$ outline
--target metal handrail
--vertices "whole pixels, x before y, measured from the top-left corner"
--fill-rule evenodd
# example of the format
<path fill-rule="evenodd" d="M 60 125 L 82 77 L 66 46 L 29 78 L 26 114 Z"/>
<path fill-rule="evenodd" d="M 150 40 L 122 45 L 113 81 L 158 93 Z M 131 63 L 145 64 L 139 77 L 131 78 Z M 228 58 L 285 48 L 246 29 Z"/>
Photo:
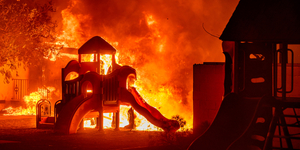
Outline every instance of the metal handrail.
<path fill-rule="evenodd" d="M 287 93 L 291 93 L 293 91 L 294 75 L 294 53 L 291 49 L 287 49 L 287 51 L 290 51 L 292 56 L 291 57 L 292 61 L 291 59 L 291 90 L 285 92 Z M 282 93 L 282 84 L 281 87 L 277 88 L 278 87 L 275 87 L 277 92 L 280 93 Z M 280 49 L 276 51 L 276 58 L 278 55 L 278 53 L 281 53 L 282 49 Z M 275 63 L 277 63 L 276 61 Z"/>

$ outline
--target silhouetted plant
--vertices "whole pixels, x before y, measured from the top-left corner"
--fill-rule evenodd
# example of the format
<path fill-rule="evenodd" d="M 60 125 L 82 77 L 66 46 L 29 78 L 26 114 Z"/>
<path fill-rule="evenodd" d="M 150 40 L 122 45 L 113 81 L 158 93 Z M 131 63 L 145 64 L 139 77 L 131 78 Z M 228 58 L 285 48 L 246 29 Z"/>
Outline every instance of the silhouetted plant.
<path fill-rule="evenodd" d="M 192 133 L 191 129 L 185 128 L 186 124 L 186 120 L 184 120 L 184 118 L 179 115 L 174 115 L 176 116 L 172 116 L 172 120 L 174 120 L 178 121 L 178 122 L 180 126 L 180 130 L 177 132 L 162 132 L 162 136 L 165 142 L 166 142 L 172 145 L 176 145 L 179 143 L 177 142 L 182 142 L 183 138 L 185 138 L 191 135 Z"/>
<path fill-rule="evenodd" d="M 179 115 L 174 115 L 176 116 L 172 116 L 172 120 L 174 120 L 178 121 L 179 125 L 180 125 L 180 129 L 176 132 L 161 132 L 161 134 L 151 135 L 149 135 L 150 139 L 156 140 L 158 139 L 162 139 L 162 142 L 167 143 L 170 145 L 174 145 L 178 147 L 184 146 L 185 145 L 181 143 L 189 143 L 193 140 L 192 133 L 192 129 L 185 128 L 186 124 L 186 122 L 183 117 L 182 117 Z M 158 131 L 163 131 L 161 128 L 157 127 Z M 150 143 L 155 145 L 154 140 L 153 143 Z M 182 147 L 183 150 L 186 147 Z"/>
<path fill-rule="evenodd" d="M 15 71 L 23 65 L 24 69 L 29 66 L 35 66 L 41 63 L 44 58 L 50 59 L 52 55 L 56 55 L 61 48 L 54 44 L 57 34 L 55 31 L 57 24 L 52 18 L 51 13 L 55 12 L 53 5 L 51 0 L 47 3 L 42 4 L 36 3 L 27 3 L 26 1 L 14 0 L 0 0 L 0 44 L 0 74 L 4 76 L 3 81 L 5 83 L 9 83 L 12 76 L 12 71 Z"/>
<path fill-rule="evenodd" d="M 180 128 L 184 128 L 185 124 L 186 126 L 186 120 L 185 122 L 184 118 L 179 115 L 174 115 L 176 116 L 172 116 L 172 119 L 178 121 L 180 126 Z"/>

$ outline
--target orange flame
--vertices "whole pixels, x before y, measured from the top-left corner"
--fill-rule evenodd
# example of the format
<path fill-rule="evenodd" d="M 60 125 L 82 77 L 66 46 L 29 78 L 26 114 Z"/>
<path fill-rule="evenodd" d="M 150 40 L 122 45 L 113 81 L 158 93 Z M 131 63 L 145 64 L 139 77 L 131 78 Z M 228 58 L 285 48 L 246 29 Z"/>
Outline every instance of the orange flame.
<path fill-rule="evenodd" d="M 81 62 L 95 62 L 95 55 L 93 54 L 81 54 Z"/>
<path fill-rule="evenodd" d="M 170 119 L 174 116 L 179 114 L 181 116 L 185 119 L 187 123 L 185 128 L 191 129 L 193 124 L 192 117 L 192 104 L 190 100 L 192 99 L 192 84 L 182 84 L 177 86 L 175 82 L 172 82 L 171 76 L 175 67 L 182 70 L 182 66 L 187 65 L 186 61 L 179 59 L 182 57 L 173 56 L 173 53 L 168 52 L 168 49 L 179 49 L 172 45 L 184 45 L 188 42 L 183 42 L 184 34 L 178 36 L 178 40 L 174 43 L 171 42 L 172 46 L 168 42 L 167 32 L 163 32 L 160 22 L 155 15 L 147 12 L 142 12 L 145 18 L 141 18 L 136 24 L 140 30 L 138 25 L 146 27 L 145 36 L 135 35 L 134 31 L 128 32 L 128 38 L 124 43 L 124 38 L 118 37 L 113 33 L 120 31 L 117 29 L 115 30 L 102 24 L 101 24 L 103 31 L 99 33 L 98 31 L 89 32 L 90 28 L 80 26 L 80 23 L 87 24 L 92 18 L 86 14 L 72 13 L 72 9 L 80 6 L 75 3 L 79 1 L 73 1 L 72 5 L 68 6 L 68 8 L 62 11 L 64 31 L 60 37 L 71 37 L 64 39 L 69 43 L 73 43 L 68 45 L 69 46 L 78 48 L 89 37 L 89 33 L 98 34 L 112 45 L 118 49 L 116 55 L 116 63 L 129 65 L 136 69 L 138 77 L 135 86 L 141 96 L 152 106 L 156 108 L 165 116 Z M 159 129 L 150 123 L 141 115 L 135 112 L 136 116 L 135 121 L 137 130 L 157 130 Z M 128 124 L 127 113 L 129 107 L 125 106 L 121 106 L 120 111 L 121 128 Z M 109 73 L 108 66 L 111 66 L 110 62 L 105 68 L 104 63 L 106 60 L 102 56 L 101 58 L 100 58 L 104 65 L 100 67 L 105 69 L 104 74 Z M 183 27 L 179 25 L 173 25 L 179 32 Z M 104 119 L 104 122 L 109 122 L 106 124 L 111 124 L 112 119 Z M 175 53 L 177 54 L 184 55 L 183 50 Z M 189 89 L 184 89 L 186 85 L 189 86 Z M 191 48 L 191 47 L 189 43 L 185 45 Z M 121 29 L 124 26 L 116 26 Z M 191 82 L 189 81 L 183 81 L 180 83 L 187 82 Z M 182 76 L 187 76 L 187 74 L 182 74 Z M 86 33 L 83 37 L 82 33 Z M 74 41 L 79 39 L 82 41 Z M 112 117 L 112 113 L 108 116 Z M 129 34 L 134 34 L 133 36 Z M 152 63 L 147 62 L 152 61 Z"/>
<path fill-rule="evenodd" d="M 8 113 L 5 114 L 3 114 L 7 116 L 11 115 L 13 116 L 26 115 L 36 115 L 36 106 L 37 102 L 43 98 L 46 98 L 48 93 L 48 91 L 46 90 L 41 89 L 43 88 L 38 88 L 38 91 L 33 92 L 28 95 L 23 97 L 23 99 L 26 105 L 26 107 L 24 108 L 21 106 L 16 108 L 10 107 L 4 109 L 2 109 Z M 47 87 L 50 93 L 54 91 L 56 89 L 53 87 Z"/>
<path fill-rule="evenodd" d="M 80 27 L 80 21 L 78 20 L 86 20 L 86 21 L 90 20 L 89 16 L 87 15 L 73 15 L 71 11 L 71 8 L 78 3 L 77 1 L 73 0 L 68 8 L 61 11 L 61 14 L 63 18 L 62 22 L 63 26 L 63 30 L 61 35 L 58 37 L 58 41 L 57 44 L 62 45 L 65 47 L 71 47 L 78 48 L 84 43 L 77 38 L 75 37 L 79 37 L 84 33 L 85 33 Z"/>
<path fill-rule="evenodd" d="M 104 55 L 100 55 L 101 65 L 100 63 L 100 68 L 103 68 L 103 72 L 105 72 L 102 74 L 107 75 L 108 74 L 110 67 L 111 69 L 112 63 L 112 55 L 106 54 Z M 103 73 L 99 73 L 101 74 Z"/>

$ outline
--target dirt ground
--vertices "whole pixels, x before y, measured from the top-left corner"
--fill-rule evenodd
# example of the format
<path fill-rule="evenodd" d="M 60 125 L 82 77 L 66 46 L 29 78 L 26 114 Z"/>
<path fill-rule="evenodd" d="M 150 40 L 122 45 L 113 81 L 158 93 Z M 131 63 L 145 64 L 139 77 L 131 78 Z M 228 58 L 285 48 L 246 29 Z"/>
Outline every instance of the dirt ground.
<path fill-rule="evenodd" d="M 174 150 L 185 150 L 195 137 L 190 132 L 177 132 L 173 134 L 168 134 L 164 132 L 142 131 L 133 131 L 125 130 L 115 131 L 111 129 L 106 129 L 103 131 L 99 131 L 95 129 L 87 129 L 83 131 L 79 131 L 78 133 L 69 135 L 54 133 L 52 129 L 36 129 L 35 116 L 0 116 L 0 150 L 31 149 L 29 150 L 41 149 L 45 150 L 50 149 L 54 149 L 58 150 L 63 149 L 77 149 L 92 150 L 96 149 L 107 150 Z"/>

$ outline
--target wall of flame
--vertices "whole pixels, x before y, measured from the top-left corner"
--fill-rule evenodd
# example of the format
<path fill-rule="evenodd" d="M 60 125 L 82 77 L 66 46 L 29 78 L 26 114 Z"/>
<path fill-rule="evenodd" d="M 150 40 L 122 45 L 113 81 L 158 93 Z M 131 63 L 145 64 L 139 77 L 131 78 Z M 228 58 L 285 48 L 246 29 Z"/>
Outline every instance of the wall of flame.
<path fill-rule="evenodd" d="M 187 122 L 187 127 L 192 129 L 192 89 L 192 73 L 193 64 L 207 61 L 220 62 L 224 61 L 224 57 L 222 53 L 221 42 L 217 37 L 221 34 L 234 10 L 239 0 L 232 0 L 228 1 L 220 0 L 166 0 L 162 1 L 156 0 L 139 1 L 133 0 L 126 1 L 112 0 L 107 1 L 85 0 L 53 0 L 57 12 L 53 14 L 53 19 L 58 21 L 58 38 L 57 43 L 66 47 L 78 48 L 93 36 L 101 36 L 117 49 L 118 63 L 125 65 L 129 65 L 137 70 L 137 75 L 136 87 L 140 94 L 150 105 L 155 107 L 164 115 L 169 119 L 174 115 L 181 115 Z"/>
<path fill-rule="evenodd" d="M 57 11 L 62 13 L 55 16 L 63 21 L 59 25 L 61 32 L 60 37 L 68 47 L 79 47 L 90 38 L 97 35 L 103 37 L 116 48 L 119 54 L 118 59 L 119 63 L 129 65 L 137 70 L 138 79 L 136 82 L 137 89 L 146 101 L 151 105 L 155 107 L 164 115 L 169 118 L 177 114 L 184 117 L 187 121 L 187 127 L 192 127 L 192 68 L 193 64 L 208 61 L 224 61 L 221 46 L 221 41 L 217 38 L 210 35 L 205 30 L 217 36 L 221 34 L 239 0 L 226 1 L 218 0 L 205 1 L 207 0 L 172 0 L 160 1 L 156 0 L 142 1 L 120 1 L 116 0 L 104 1 L 82 0 L 71 0 L 67 3 L 59 1 L 55 4 L 61 8 Z"/>

